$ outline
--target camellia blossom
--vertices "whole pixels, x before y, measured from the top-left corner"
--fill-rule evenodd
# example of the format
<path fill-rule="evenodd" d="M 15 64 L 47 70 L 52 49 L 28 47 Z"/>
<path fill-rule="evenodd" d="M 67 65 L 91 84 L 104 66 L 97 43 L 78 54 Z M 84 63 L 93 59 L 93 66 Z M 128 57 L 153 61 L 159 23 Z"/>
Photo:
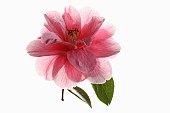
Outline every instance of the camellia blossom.
<path fill-rule="evenodd" d="M 107 58 L 116 54 L 120 51 L 120 47 L 118 43 L 113 40 L 112 37 L 115 31 L 115 26 L 108 24 L 109 25 L 103 24 L 105 19 L 99 16 L 97 12 L 89 8 L 85 8 L 79 11 L 71 6 L 65 8 L 63 15 L 55 11 L 46 12 L 44 15 L 46 21 L 44 24 L 45 27 L 42 30 L 41 35 L 38 39 L 31 41 L 27 47 L 27 51 L 29 55 L 33 56 L 38 58 L 36 62 L 36 68 L 38 73 L 43 76 L 48 80 L 54 80 L 56 84 L 62 88 L 70 88 L 74 87 L 77 83 L 87 79 L 94 84 L 101 84 L 110 79 L 112 74 L 112 69 L 110 64 Z"/>

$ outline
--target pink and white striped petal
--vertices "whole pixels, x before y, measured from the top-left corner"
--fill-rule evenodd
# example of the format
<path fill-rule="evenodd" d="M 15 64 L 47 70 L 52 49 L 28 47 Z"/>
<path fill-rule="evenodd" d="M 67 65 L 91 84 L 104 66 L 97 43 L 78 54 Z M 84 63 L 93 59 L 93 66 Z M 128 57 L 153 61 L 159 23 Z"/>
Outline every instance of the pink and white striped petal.
<path fill-rule="evenodd" d="M 89 51 L 83 48 L 79 48 L 81 49 L 78 49 L 67 52 L 67 58 L 70 63 L 78 70 L 84 73 L 87 73 L 93 71 L 96 66 L 96 57 Z"/>
<path fill-rule="evenodd" d="M 55 62 L 58 57 L 59 56 L 44 56 L 46 57 L 41 57 L 37 58 L 36 63 L 36 69 L 38 74 L 42 76 L 45 76 L 43 77 L 47 80 L 53 80 L 52 71 L 53 73 L 53 67 Z"/>
<path fill-rule="evenodd" d="M 52 76 L 53 78 L 58 75 L 58 73 L 60 70 L 65 64 L 67 60 L 66 57 L 66 55 L 59 55 L 56 59 L 53 65 Z"/>
<path fill-rule="evenodd" d="M 69 79 L 75 82 L 79 82 L 83 80 L 82 72 L 78 71 L 75 67 L 68 62 L 65 64 L 65 70 Z"/>
<path fill-rule="evenodd" d="M 87 76 L 89 77 L 87 78 L 91 83 L 96 84 L 100 84 L 105 83 L 105 81 L 110 79 L 112 76 L 112 69 L 110 64 L 108 60 L 106 59 L 98 59 L 97 62 L 96 68 L 94 69 L 95 70 L 89 73 L 88 74 Z"/>
<path fill-rule="evenodd" d="M 66 54 L 66 52 L 73 48 L 74 48 L 74 46 L 68 43 L 64 43 L 60 42 L 53 44 L 51 44 L 47 45 L 41 42 L 41 39 L 36 39 L 38 40 L 35 40 L 31 42 L 30 43 L 27 47 L 26 49 L 28 54 L 35 57 L 49 56 L 54 55 L 59 55 Z"/>
<path fill-rule="evenodd" d="M 106 39 L 108 40 L 103 40 L 99 41 L 99 40 L 92 43 L 90 47 L 87 49 L 90 51 L 96 56 L 96 58 L 108 57 L 116 54 L 120 52 L 120 45 L 118 43 L 111 39 Z"/>
<path fill-rule="evenodd" d="M 93 42 L 105 40 L 111 38 L 114 34 L 116 29 L 115 28 L 112 24 L 106 24 L 102 25 L 100 29 L 98 31 L 93 37 Z"/>
<path fill-rule="evenodd" d="M 43 35 L 45 33 L 52 32 L 50 30 L 45 27 L 44 26 L 41 30 L 40 34 Z"/>
<path fill-rule="evenodd" d="M 78 13 L 77 9 L 73 8 L 75 7 L 69 6 L 67 7 L 66 7 L 64 12 L 63 17 L 64 20 L 68 30 L 71 30 L 77 28 L 79 31 L 81 28 L 81 20 L 79 12 Z"/>
<path fill-rule="evenodd" d="M 47 45 L 56 43 L 57 41 L 60 42 L 62 41 L 55 33 L 51 32 L 47 32 L 43 34 L 42 34 L 41 38 L 41 42 Z"/>
<path fill-rule="evenodd" d="M 90 23 L 85 24 L 82 29 L 81 32 L 80 37 L 78 38 L 82 39 L 88 37 L 92 37 L 94 34 L 95 36 L 95 34 L 99 29 L 103 23 L 104 22 L 104 18 L 102 17 L 92 17 L 90 21 L 88 22 Z"/>
<path fill-rule="evenodd" d="M 62 17 L 58 12 L 54 11 L 49 11 L 51 12 L 46 12 L 44 15 L 45 18 L 48 24 L 49 25 L 45 24 L 44 24 L 46 28 L 50 31 L 53 30 L 53 32 L 57 33 L 57 34 L 61 39 L 65 40 L 65 38 L 66 34 L 65 36 L 66 29 L 64 21 Z"/>
<path fill-rule="evenodd" d="M 95 16 L 95 17 L 99 17 L 99 13 L 93 9 L 89 7 L 86 7 L 80 10 L 81 22 L 81 26 L 82 28 L 85 24 L 90 23 L 88 22 L 92 19 L 91 18 Z"/>
<path fill-rule="evenodd" d="M 58 71 L 58 72 L 56 76 L 54 77 L 54 81 L 56 84 L 57 85 L 61 88 L 65 88 L 70 89 L 73 87 L 78 83 L 73 81 L 68 77 L 68 76 L 64 66 Z"/>

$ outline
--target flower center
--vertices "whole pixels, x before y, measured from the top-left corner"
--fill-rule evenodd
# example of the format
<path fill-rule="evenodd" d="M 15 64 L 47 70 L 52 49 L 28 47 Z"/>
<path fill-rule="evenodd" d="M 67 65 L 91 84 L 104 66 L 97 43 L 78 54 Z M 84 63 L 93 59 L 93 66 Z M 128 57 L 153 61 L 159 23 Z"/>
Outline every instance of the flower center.
<path fill-rule="evenodd" d="M 71 29 L 73 30 L 68 30 L 68 36 L 71 41 L 72 41 L 76 39 L 77 39 L 78 35 L 79 35 L 79 33 L 78 29 Z"/>

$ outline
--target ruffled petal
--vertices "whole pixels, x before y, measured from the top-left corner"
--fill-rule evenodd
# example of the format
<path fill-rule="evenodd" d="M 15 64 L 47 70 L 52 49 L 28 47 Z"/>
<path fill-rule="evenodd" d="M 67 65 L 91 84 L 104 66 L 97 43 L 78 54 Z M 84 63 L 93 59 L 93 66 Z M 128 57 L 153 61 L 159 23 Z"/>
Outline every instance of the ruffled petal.
<path fill-rule="evenodd" d="M 57 33 L 57 34 L 61 39 L 65 40 L 65 33 L 66 29 L 64 21 L 62 18 L 62 17 L 58 12 L 54 11 L 49 11 L 51 12 L 46 12 L 44 15 L 45 18 L 48 24 L 49 25 L 45 24 L 44 24 L 46 28 L 50 31 L 53 30 L 53 32 Z"/>
<path fill-rule="evenodd" d="M 104 21 L 104 18 L 100 17 L 92 17 L 92 19 L 88 22 L 90 23 L 85 24 L 82 29 L 81 32 L 79 39 L 80 38 L 81 39 L 89 37 L 91 38 L 98 30 L 101 26 Z"/>
<path fill-rule="evenodd" d="M 26 49 L 28 54 L 35 57 L 48 56 L 55 55 L 59 55 L 64 54 L 69 50 L 73 48 L 74 48 L 74 46 L 68 43 L 69 44 L 60 42 L 54 44 L 44 45 L 46 44 L 42 43 L 40 39 L 36 39 L 38 40 L 35 40 L 29 43 L 29 44 Z"/>
<path fill-rule="evenodd" d="M 45 28 L 49 31 L 52 32 L 53 32 L 52 28 L 47 24 L 49 23 L 44 23 Z M 42 31 L 42 33 L 43 33 L 43 32 Z"/>
<path fill-rule="evenodd" d="M 47 33 L 52 32 L 45 27 L 43 27 L 40 32 L 41 35 L 45 34 L 43 33 Z"/>
<path fill-rule="evenodd" d="M 75 82 L 68 77 L 68 73 L 65 63 L 66 65 L 66 57 L 64 56 L 44 56 L 46 57 L 41 57 L 37 59 L 36 64 L 36 69 L 39 75 L 40 75 L 44 76 L 46 80 L 54 80 L 57 85 L 62 88 L 67 88 L 71 89 L 74 85 L 75 87 L 76 82 Z M 72 76 L 74 76 L 73 74 Z"/>
<path fill-rule="evenodd" d="M 96 56 L 96 58 L 108 57 L 116 54 L 120 52 L 120 45 L 118 43 L 111 39 L 107 39 L 107 40 L 96 41 L 92 43 L 88 49 L 90 51 Z"/>
<path fill-rule="evenodd" d="M 65 70 L 69 79 L 76 82 L 79 82 L 83 80 L 82 74 L 83 73 L 79 71 L 73 66 L 72 66 L 69 62 L 65 64 Z"/>
<path fill-rule="evenodd" d="M 98 31 L 93 37 L 93 41 L 98 41 L 105 40 L 112 37 L 115 32 L 116 29 L 115 28 L 112 24 L 105 24 L 101 26 L 101 27 Z"/>
<path fill-rule="evenodd" d="M 87 76 L 89 77 L 87 78 L 91 83 L 96 84 L 101 84 L 105 82 L 105 81 L 110 79 L 112 76 L 112 69 L 110 64 L 108 60 L 106 59 L 98 59 L 97 62 L 96 68 L 91 72 L 86 75 Z"/>
<path fill-rule="evenodd" d="M 80 10 L 81 22 L 81 24 L 82 28 L 85 24 L 90 23 L 88 22 L 92 19 L 91 18 L 95 16 L 95 17 L 99 17 L 99 13 L 90 7 L 84 7 L 84 8 Z"/>
<path fill-rule="evenodd" d="M 86 46 L 90 46 L 92 42 L 92 37 L 85 37 L 87 38 L 83 38 L 82 40 L 85 44 Z"/>
<path fill-rule="evenodd" d="M 53 68 L 55 61 L 58 57 L 59 56 L 47 56 L 43 57 L 39 57 L 36 61 L 36 69 L 38 74 L 45 77 L 45 79 L 50 80 L 54 79 L 53 78 L 52 74 L 53 70 Z"/>
<path fill-rule="evenodd" d="M 58 72 L 56 76 L 54 77 L 54 81 L 59 87 L 64 88 L 70 89 L 75 86 L 77 82 L 72 81 L 68 76 L 66 70 L 65 71 L 65 66 L 63 66 Z"/>
<path fill-rule="evenodd" d="M 67 52 L 67 58 L 70 63 L 78 70 L 82 72 L 87 73 L 91 71 L 93 71 L 96 66 L 96 59 L 94 55 L 89 51 L 83 48 L 75 50 L 74 50 Z"/>
<path fill-rule="evenodd" d="M 78 10 L 71 6 L 68 7 L 67 8 L 66 6 L 65 11 L 63 15 L 63 18 L 64 20 L 68 30 L 71 30 L 76 28 L 80 30 L 81 28 L 81 20 L 79 12 L 77 11 Z"/>
<path fill-rule="evenodd" d="M 42 33 L 41 39 L 42 43 L 46 44 L 47 45 L 55 43 L 58 41 L 62 42 L 61 41 L 61 40 L 55 33 L 51 32 L 47 32 L 43 34 Z"/>
<path fill-rule="evenodd" d="M 67 60 L 66 57 L 66 55 L 61 55 L 57 57 L 53 65 L 52 76 L 53 78 L 58 75 L 59 70 L 64 66 Z"/>

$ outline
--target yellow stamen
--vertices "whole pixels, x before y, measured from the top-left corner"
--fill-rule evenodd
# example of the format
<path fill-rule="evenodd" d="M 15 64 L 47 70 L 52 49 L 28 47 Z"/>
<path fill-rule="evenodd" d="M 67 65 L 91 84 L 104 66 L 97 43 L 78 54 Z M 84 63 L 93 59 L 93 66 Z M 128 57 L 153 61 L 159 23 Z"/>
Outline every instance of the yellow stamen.
<path fill-rule="evenodd" d="M 79 33 L 78 29 L 74 29 L 72 30 L 68 30 L 68 35 L 69 39 L 73 40 L 72 41 L 76 39 L 77 39 Z"/>

